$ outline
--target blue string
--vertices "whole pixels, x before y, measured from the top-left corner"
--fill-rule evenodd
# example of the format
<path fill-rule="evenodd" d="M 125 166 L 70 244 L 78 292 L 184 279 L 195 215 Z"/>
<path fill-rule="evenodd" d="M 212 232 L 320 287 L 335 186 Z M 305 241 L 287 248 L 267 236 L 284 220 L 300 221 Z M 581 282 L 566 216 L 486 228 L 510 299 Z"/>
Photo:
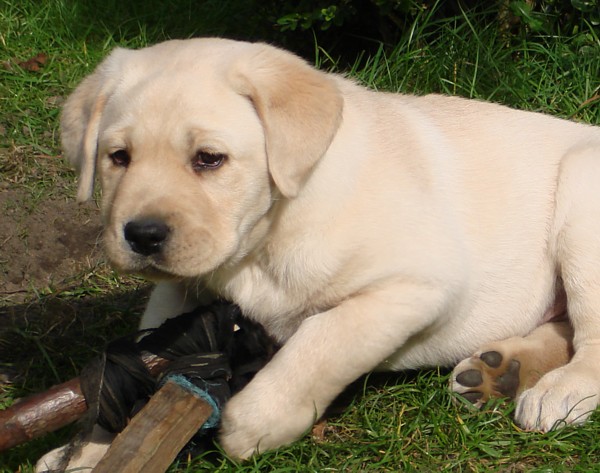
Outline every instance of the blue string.
<path fill-rule="evenodd" d="M 210 416 L 200 429 L 203 431 L 216 427 L 218 425 L 220 418 L 220 408 L 214 398 L 204 390 L 189 381 L 184 375 L 178 374 L 171 374 L 164 377 L 161 383 L 162 386 L 168 381 L 174 382 L 191 393 L 207 402 L 212 407 L 212 412 Z"/>

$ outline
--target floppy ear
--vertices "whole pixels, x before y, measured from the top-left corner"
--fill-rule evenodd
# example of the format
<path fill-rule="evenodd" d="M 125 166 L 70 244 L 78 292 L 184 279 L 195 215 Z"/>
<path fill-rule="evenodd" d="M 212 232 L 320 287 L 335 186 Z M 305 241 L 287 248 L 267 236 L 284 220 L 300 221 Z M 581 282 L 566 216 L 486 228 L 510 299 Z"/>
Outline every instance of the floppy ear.
<path fill-rule="evenodd" d="M 332 77 L 311 67 L 301 59 L 291 53 L 266 45 L 253 45 L 259 48 L 257 53 L 250 54 L 241 61 L 233 77 L 234 85 L 239 93 L 248 97 L 252 102 L 262 123 L 265 133 L 267 158 L 270 174 L 275 184 L 283 195 L 290 198 L 296 196 L 317 162 L 327 150 L 340 124 L 343 106 L 343 99 L 335 81 Z"/>
<path fill-rule="evenodd" d="M 106 59 L 102 62 L 92 74 L 85 78 L 65 102 L 61 117 L 61 141 L 64 154 L 68 161 L 79 171 L 79 181 L 77 197 L 78 202 L 87 200 L 92 196 L 94 181 L 99 128 L 103 110 L 107 101 L 114 89 L 118 70 L 117 64 L 119 59 L 126 51 L 118 48 Z"/>

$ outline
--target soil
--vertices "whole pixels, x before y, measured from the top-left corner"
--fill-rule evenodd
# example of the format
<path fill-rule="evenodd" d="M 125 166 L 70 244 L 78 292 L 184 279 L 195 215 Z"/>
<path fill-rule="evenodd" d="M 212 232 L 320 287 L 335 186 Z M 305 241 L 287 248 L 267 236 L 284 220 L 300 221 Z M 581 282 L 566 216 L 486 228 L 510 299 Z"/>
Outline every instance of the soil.
<path fill-rule="evenodd" d="M 0 207 L 2 214 L 0 221 L 0 296 L 4 301 L 21 302 L 34 290 L 45 292 L 47 288 L 59 287 L 67 280 L 75 275 L 94 268 L 101 257 L 101 251 L 98 244 L 101 232 L 101 224 L 98 210 L 93 203 L 79 204 L 73 200 L 56 198 L 40 201 L 31 209 L 31 194 L 25 189 L 6 189 L 0 192 Z"/>
<path fill-rule="evenodd" d="M 76 176 L 60 156 L 40 147 L 8 145 L 0 148 L 0 306 L 22 302 L 34 295 L 44 294 L 60 285 L 69 278 L 95 266 L 102 256 L 98 243 L 101 232 L 100 213 L 95 203 L 78 204 L 74 197 Z"/>

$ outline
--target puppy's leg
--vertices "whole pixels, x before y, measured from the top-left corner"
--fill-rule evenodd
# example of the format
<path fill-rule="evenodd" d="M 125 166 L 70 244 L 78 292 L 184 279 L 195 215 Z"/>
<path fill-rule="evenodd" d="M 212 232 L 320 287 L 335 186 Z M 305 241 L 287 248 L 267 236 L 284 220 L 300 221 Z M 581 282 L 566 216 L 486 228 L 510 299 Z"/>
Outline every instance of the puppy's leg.
<path fill-rule="evenodd" d="M 555 252 L 568 300 L 568 312 L 574 331 L 574 355 L 569 363 L 544 375 L 536 385 L 523 392 L 517 401 L 516 421 L 525 428 L 547 431 L 563 423 L 582 423 L 599 404 L 600 394 L 600 199 L 598 192 L 600 181 L 600 143 L 595 146 L 583 146 L 570 152 L 561 163 L 556 199 L 557 205 L 555 219 Z"/>
<path fill-rule="evenodd" d="M 200 305 L 209 303 L 214 297 L 211 292 L 205 289 L 201 291 L 195 287 L 181 282 L 174 282 L 166 281 L 164 282 L 159 282 L 153 290 L 150 297 L 145 311 L 141 319 L 139 327 L 141 329 L 156 328 L 169 318 L 177 316 L 192 310 Z"/>
<path fill-rule="evenodd" d="M 245 458 L 257 451 L 262 451 L 292 442 L 308 430 L 321 415 L 332 400 L 350 383 L 362 374 L 371 370 L 401 347 L 409 337 L 430 326 L 443 311 L 450 296 L 436 286 L 404 284 L 354 297 L 330 310 L 306 319 L 283 347 L 240 393 L 233 397 L 225 407 L 222 420 L 221 442 L 227 453 L 235 457 Z"/>
<path fill-rule="evenodd" d="M 451 379 L 451 389 L 479 407 L 491 398 L 505 397 L 513 399 L 526 389 L 533 387 L 543 375 L 568 363 L 572 355 L 572 345 L 573 331 L 568 321 L 543 324 L 526 337 L 515 337 L 485 345 L 472 356 L 459 363 L 453 371 Z"/>

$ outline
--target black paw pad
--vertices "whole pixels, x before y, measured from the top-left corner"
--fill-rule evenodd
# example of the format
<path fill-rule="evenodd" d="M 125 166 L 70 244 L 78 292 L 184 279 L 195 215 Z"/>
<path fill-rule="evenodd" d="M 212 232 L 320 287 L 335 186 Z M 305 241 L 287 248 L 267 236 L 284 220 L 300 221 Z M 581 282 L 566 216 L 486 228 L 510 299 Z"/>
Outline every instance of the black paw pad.
<path fill-rule="evenodd" d="M 503 358 L 499 352 L 495 351 L 490 351 L 481 354 L 480 359 L 489 366 L 493 368 L 497 368 L 501 365 Z"/>
<path fill-rule="evenodd" d="M 518 390 L 520 379 L 519 373 L 520 369 L 520 361 L 512 359 L 509 363 L 507 371 L 496 379 L 496 389 L 503 395 L 510 398 L 515 398 Z"/>
<path fill-rule="evenodd" d="M 482 375 L 480 371 L 475 369 L 471 369 L 465 371 L 461 373 L 456 376 L 456 381 L 460 384 L 467 387 L 475 387 L 480 385 L 483 383 L 483 379 Z"/>
<path fill-rule="evenodd" d="M 483 397 L 483 393 L 481 392 L 471 391 L 473 392 L 469 392 L 463 393 L 461 395 L 464 399 L 473 404 L 476 404 Z"/>

